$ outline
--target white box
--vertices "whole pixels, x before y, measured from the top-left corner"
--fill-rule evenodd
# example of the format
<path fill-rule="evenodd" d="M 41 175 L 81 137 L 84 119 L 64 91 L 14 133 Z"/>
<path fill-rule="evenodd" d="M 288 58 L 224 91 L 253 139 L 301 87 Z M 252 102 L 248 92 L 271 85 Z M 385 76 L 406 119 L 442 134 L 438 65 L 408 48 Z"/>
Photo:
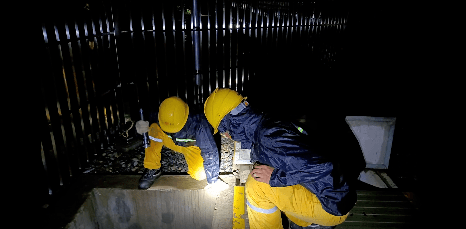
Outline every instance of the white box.
<path fill-rule="evenodd" d="M 235 140 L 235 146 L 233 159 L 233 163 L 236 164 L 252 164 L 250 155 L 251 153 L 251 149 L 241 149 L 241 142 L 236 142 Z"/>
<path fill-rule="evenodd" d="M 396 118 L 394 117 L 380 117 L 358 116 L 347 116 L 346 121 L 357 138 L 366 162 L 366 168 L 379 169 L 388 169 L 395 126 Z"/>

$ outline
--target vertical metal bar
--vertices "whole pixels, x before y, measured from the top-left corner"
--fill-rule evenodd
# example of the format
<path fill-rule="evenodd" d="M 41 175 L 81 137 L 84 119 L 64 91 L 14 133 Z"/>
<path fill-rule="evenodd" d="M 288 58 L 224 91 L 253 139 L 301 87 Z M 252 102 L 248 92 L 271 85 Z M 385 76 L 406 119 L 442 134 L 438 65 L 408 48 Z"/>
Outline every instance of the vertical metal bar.
<path fill-rule="evenodd" d="M 221 62 L 222 70 L 222 85 L 225 89 L 226 86 L 225 77 L 226 72 L 225 71 L 226 68 L 225 63 L 225 59 L 227 58 L 225 54 L 226 53 L 225 40 L 226 39 L 225 30 L 229 27 L 226 25 L 225 16 L 225 10 L 226 12 L 225 6 L 226 8 L 225 0 L 223 0 L 222 3 L 222 23 L 221 27 L 222 33 L 222 56 L 222 64 Z"/>
<path fill-rule="evenodd" d="M 69 91 L 64 60 L 63 50 L 61 44 L 58 44 L 58 48 L 62 73 L 63 85 L 65 90 L 66 100 L 68 111 L 64 110 L 65 111 L 62 115 L 62 129 L 64 134 L 63 135 L 64 144 L 67 146 L 65 151 L 66 153 L 66 157 L 65 155 L 67 166 L 66 164 L 69 174 L 70 178 L 73 174 L 70 158 L 71 156 L 71 151 L 73 147 L 74 146 L 69 144 L 73 141 L 73 139 L 69 140 L 67 134 L 65 130 L 65 125 L 68 124 L 63 121 L 68 121 L 68 117 L 70 122 L 71 127 L 72 135 L 75 136 L 75 130 L 73 120 L 73 116 L 71 110 L 71 106 L 70 95 Z M 57 26 L 55 24 L 55 31 L 57 39 L 57 41 L 60 40 Z"/>
<path fill-rule="evenodd" d="M 103 3 L 100 5 L 101 9 L 98 13 L 98 22 L 101 28 L 99 36 L 101 41 L 101 46 L 100 44 L 101 51 L 104 57 L 104 62 L 106 67 L 109 71 L 108 77 L 108 81 L 111 82 L 111 86 L 107 87 L 107 90 L 115 90 L 115 82 L 116 82 L 115 78 L 118 79 L 118 75 L 116 71 L 114 48 L 112 44 L 108 18 L 107 15 L 107 9 Z M 109 98 L 107 111 L 108 115 L 107 118 L 109 121 L 109 133 L 111 137 L 118 128 L 118 117 L 115 107 L 117 103 L 115 98 L 114 93 L 109 93 L 108 96 Z"/>
<path fill-rule="evenodd" d="M 163 35 L 163 48 L 164 74 L 162 76 L 164 83 L 162 86 L 166 86 L 163 88 L 165 89 L 165 93 L 161 95 L 161 99 L 165 99 L 164 98 L 169 96 L 170 95 L 169 90 L 171 90 L 167 87 L 168 77 L 168 64 L 167 47 L 168 49 L 167 40 L 168 28 L 169 28 L 167 20 L 166 22 L 165 6 L 162 2 L 161 6 L 162 12 L 162 17 Z"/>
<path fill-rule="evenodd" d="M 194 48 L 194 78 L 195 84 L 194 89 L 196 97 L 195 98 L 194 103 L 196 104 L 201 103 L 202 99 L 201 97 L 202 97 L 201 89 L 203 85 L 202 82 L 202 76 L 200 66 L 200 15 L 199 8 L 197 0 L 193 0 L 192 23 L 193 44 Z"/>
<path fill-rule="evenodd" d="M 264 20 L 265 12 L 264 14 L 263 10 L 259 9 L 260 25 L 260 45 L 262 46 L 264 45 L 263 41 L 264 33 Z"/>
<path fill-rule="evenodd" d="M 145 148 L 148 148 L 149 146 L 148 135 L 147 131 L 145 134 L 144 132 L 143 139 L 143 143 Z M 139 111 L 140 115 L 140 120 L 144 121 L 143 111 L 142 107 Z"/>
<path fill-rule="evenodd" d="M 150 47 L 148 47 L 150 44 L 150 39 L 146 37 L 146 33 L 145 29 L 146 27 L 144 21 L 144 10 L 142 6 L 139 8 L 140 16 L 141 35 L 142 41 L 142 45 L 141 43 L 139 47 L 140 49 L 140 55 L 142 58 L 140 62 L 144 64 L 141 67 L 141 71 L 143 68 L 144 72 L 141 72 L 140 85 L 137 86 L 142 90 L 138 90 L 143 93 L 141 97 L 142 105 L 146 110 L 149 106 L 149 102 L 147 102 L 148 97 L 150 89 L 149 81 L 150 71 L 150 66 L 147 65 L 149 57 L 149 53 Z"/>
<path fill-rule="evenodd" d="M 252 34 L 255 34 L 253 30 L 254 29 L 256 28 L 255 22 L 256 18 L 255 13 L 253 18 L 254 9 L 253 5 L 248 5 L 249 11 L 249 18 L 248 23 L 249 21 L 248 32 L 248 37 L 249 37 L 253 38 L 251 40 L 255 41 L 255 36 Z M 249 69 L 247 70 L 246 81 L 249 81 L 251 70 L 252 69 Z M 247 88 L 246 89 L 247 91 Z"/>
<path fill-rule="evenodd" d="M 72 42 L 68 42 L 68 49 L 70 57 L 71 71 L 73 78 L 74 87 L 76 99 L 75 107 L 72 112 L 71 107 L 71 102 L 69 101 L 71 120 L 73 139 L 73 143 L 76 145 L 85 145 L 80 143 L 80 140 L 78 143 L 77 136 L 77 131 L 75 127 L 74 120 L 74 119 L 79 117 L 79 122 L 81 126 L 81 131 L 83 131 L 80 135 L 84 135 L 84 124 L 80 110 L 81 105 L 79 91 L 77 76 L 75 66 L 75 57 L 73 53 Z M 77 158 L 78 168 L 78 169 L 82 169 L 82 164 L 80 159 L 81 153 L 79 153 Z M 73 86 L 71 82 L 69 82 L 70 86 Z M 74 112 L 77 115 L 73 115 Z"/>
<path fill-rule="evenodd" d="M 229 30 L 231 31 L 230 36 L 230 59 L 229 63 L 230 67 L 230 86 L 233 90 L 237 90 L 237 45 L 235 41 L 237 41 L 237 34 L 238 18 L 236 13 L 237 5 L 236 3 L 232 1 L 230 7 L 230 25 L 231 29 Z"/>
<path fill-rule="evenodd" d="M 196 84 L 199 88 L 201 85 L 201 81 L 202 79 L 200 71 L 200 43 L 199 39 L 200 23 L 200 16 L 198 8 L 197 0 L 193 0 L 193 23 L 194 25 L 193 30 L 194 34 L 193 38 L 194 50 L 194 60 L 195 80 Z"/>
<path fill-rule="evenodd" d="M 97 53 L 98 47 L 98 45 L 95 34 L 95 27 L 94 23 L 91 18 L 90 24 L 91 24 L 92 29 L 91 30 L 92 34 L 90 36 L 93 39 L 86 39 L 87 43 L 89 43 L 89 46 L 91 50 L 89 54 L 91 60 L 89 64 L 90 66 L 90 70 L 92 73 L 93 78 L 90 81 L 92 88 L 93 96 L 95 101 L 99 101 L 95 83 L 95 76 L 98 74 L 94 74 L 96 69 L 99 69 L 91 62 L 99 60 L 98 59 L 100 58 L 94 58 L 94 57 L 93 53 Z M 97 103 L 93 105 L 92 109 L 96 111 L 94 113 L 96 123 L 92 123 L 93 127 L 97 129 L 95 133 L 95 137 L 94 142 L 96 142 L 101 145 L 103 140 L 101 134 L 102 133 L 104 129 L 102 124 L 102 120 L 101 113 L 103 113 L 99 111 L 99 102 L 95 102 Z M 89 36 L 89 32 L 88 23 L 86 23 L 85 30 L 86 37 L 88 37 Z M 96 51 L 93 50 L 96 49 Z"/>
<path fill-rule="evenodd" d="M 277 18 L 278 10 L 279 9 L 275 10 L 271 13 L 272 17 L 272 43 L 274 47 L 277 47 L 277 22 L 278 22 L 276 18 Z M 277 7 L 278 9 L 278 6 Z"/>
<path fill-rule="evenodd" d="M 243 44 L 239 43 L 242 42 L 246 43 L 245 34 L 245 20 L 246 18 L 244 17 L 245 13 L 244 3 L 242 3 L 237 6 L 237 19 L 240 26 L 239 33 L 237 41 L 237 50 L 238 48 L 237 55 L 237 59 L 240 59 L 239 58 L 239 56 L 243 56 L 244 57 L 244 55 L 242 55 L 242 50 L 244 50 L 245 49 L 239 50 L 239 46 Z M 241 68 L 238 66 L 239 64 L 237 64 L 237 69 L 236 73 L 237 71 L 236 77 L 238 82 L 237 85 L 240 84 L 241 86 L 239 87 L 237 86 L 239 91 L 242 92 L 244 89 L 243 84 L 244 86 L 244 66 L 241 66 Z M 237 61 L 237 63 L 238 63 L 240 61 L 238 60 Z"/>
<path fill-rule="evenodd" d="M 114 14 L 112 5 L 110 5 L 109 8 L 109 16 L 106 14 L 105 13 L 107 25 L 109 30 L 108 32 L 113 34 L 112 39 L 113 37 L 113 45 L 115 54 L 116 71 L 116 75 L 118 79 L 117 81 L 121 88 L 121 81 L 122 83 L 121 77 L 120 66 L 118 52 L 118 48 L 116 36 Z M 115 87 L 115 102 L 116 100 L 115 106 L 117 117 L 118 117 L 119 125 L 125 123 L 124 116 L 123 106 L 120 107 L 119 104 L 123 104 L 123 100 L 119 101 L 118 98 L 117 94 L 117 90 Z M 110 16 L 110 21 L 109 23 L 109 18 Z"/>
<path fill-rule="evenodd" d="M 178 70 L 177 67 L 178 57 L 177 52 L 176 37 L 176 22 L 174 5 L 171 5 L 171 15 L 172 27 L 171 31 L 173 35 L 173 60 L 173 64 L 172 64 L 174 72 L 174 75 L 177 75 Z M 179 96 L 178 91 L 178 87 L 177 87 L 174 79 L 176 79 L 174 76 L 172 79 L 171 86 L 175 86 L 174 91 L 170 96 Z"/>
<path fill-rule="evenodd" d="M 216 19 L 215 21 L 216 23 L 215 27 L 216 33 L 216 81 L 217 87 L 224 87 L 223 76 L 223 34 L 223 14 L 224 16 L 223 7 L 223 1 L 225 0 L 221 0 L 220 4 L 217 0 L 216 5 Z"/>
<path fill-rule="evenodd" d="M 85 36 L 81 39 L 81 43 L 79 45 L 81 50 L 82 56 L 86 56 L 87 58 L 83 60 L 83 81 L 86 92 L 87 110 L 88 114 L 88 118 L 90 129 L 87 139 L 92 146 L 92 150 L 91 155 L 96 154 L 96 144 L 91 144 L 98 142 L 97 135 L 100 130 L 99 125 L 98 116 L 93 113 L 96 108 L 95 104 L 91 104 L 91 100 L 96 101 L 96 94 L 94 85 L 93 81 L 92 58 L 91 51 L 89 50 L 90 44 L 88 37 L 87 23 L 84 21 L 83 29 Z M 88 63 L 84 64 L 85 60 Z M 97 131 L 94 130 L 97 128 Z"/>
<path fill-rule="evenodd" d="M 158 45 L 157 37 L 156 33 L 159 34 L 163 34 L 163 31 L 156 31 L 155 20 L 155 16 L 154 9 L 152 6 L 151 11 L 151 16 L 152 28 L 153 32 L 152 33 L 154 41 L 154 49 L 155 67 L 154 72 L 155 70 L 155 74 L 152 78 L 153 86 L 152 84 L 151 94 L 153 95 L 152 98 L 155 102 L 157 105 L 161 103 L 159 90 L 160 92 L 159 69 L 161 68 L 159 59 L 157 55 L 157 50 L 159 43 Z M 154 98 L 154 95 L 158 95 L 156 96 Z"/>
<path fill-rule="evenodd" d="M 47 174 L 47 178 L 48 177 L 48 173 L 49 173 L 47 166 L 45 154 L 43 147 L 43 144 L 41 140 L 41 153 L 42 165 L 46 174 Z M 52 193 L 52 188 L 49 182 L 47 182 L 48 194 L 51 195 Z"/>
<path fill-rule="evenodd" d="M 187 52 L 186 45 L 190 43 L 188 40 L 193 37 L 192 33 L 193 23 L 191 17 L 187 17 L 186 17 L 184 12 L 186 11 L 184 3 L 181 7 L 182 8 L 181 19 L 181 28 L 182 50 L 183 68 L 184 70 L 182 75 L 184 84 L 182 90 L 183 90 L 184 98 L 186 98 L 188 102 L 191 101 L 191 97 L 192 93 L 191 89 L 196 90 L 190 86 L 195 84 L 193 79 L 191 75 L 192 71 L 190 67 L 188 67 L 192 65 L 190 63 L 187 63 L 187 57 L 192 56 Z M 189 57 L 189 62 L 192 60 Z M 189 19 L 189 26 L 187 21 Z"/>
<path fill-rule="evenodd" d="M 65 133 L 63 125 L 62 116 L 62 112 L 57 89 L 58 91 L 57 82 L 58 80 L 56 76 L 58 73 L 59 64 L 54 64 L 52 59 L 53 57 L 51 51 L 59 52 L 58 48 L 60 39 L 55 25 L 50 25 L 49 32 L 46 31 L 47 29 L 45 24 L 43 27 L 44 40 L 48 41 L 52 41 L 49 43 L 51 46 L 53 41 L 57 42 L 57 48 L 52 50 L 52 48 L 47 48 L 47 53 L 50 61 L 53 66 L 57 70 L 52 70 L 51 75 L 51 80 L 46 84 L 52 85 L 53 89 L 53 100 L 50 102 L 57 104 L 52 107 L 55 112 L 52 114 L 49 113 L 49 109 L 45 105 L 46 111 L 46 115 L 51 118 L 52 125 L 53 131 L 50 131 L 50 137 L 52 148 L 54 155 L 54 159 L 57 166 L 57 172 L 59 180 L 59 184 L 61 187 L 64 183 L 64 176 L 62 169 L 63 164 L 60 164 L 60 159 L 63 153 L 58 151 L 57 147 L 57 143 L 60 144 L 59 147 L 60 149 L 67 150 Z M 55 33 L 55 36 L 51 35 L 50 32 Z M 56 131 L 58 136 L 55 136 L 54 131 Z M 58 62 L 58 58 L 56 58 L 55 62 Z M 59 70 L 63 71 L 63 67 Z M 49 34 L 50 36 L 46 35 Z"/>
<path fill-rule="evenodd" d="M 231 47 L 232 49 L 231 40 L 231 35 L 234 28 L 232 28 L 232 4 L 233 4 L 230 0 L 227 5 L 226 3 L 225 5 L 225 9 L 228 13 L 227 17 L 228 17 L 227 25 L 226 26 L 227 28 L 225 32 L 226 32 L 226 38 L 228 41 L 226 49 L 225 68 L 227 77 L 228 86 L 226 87 L 231 88 L 232 86 L 232 81 L 231 83 L 232 73 L 232 57 L 231 53 L 232 53 Z"/>
<path fill-rule="evenodd" d="M 210 89 L 210 93 L 218 87 L 218 81 L 217 62 L 217 54 L 216 54 L 218 49 L 217 44 L 217 0 L 210 5 L 209 6 L 209 27 L 210 39 L 209 44 L 210 52 L 209 60 L 210 58 L 209 70 L 211 79 L 210 80 L 210 85 L 212 85 Z"/>
<path fill-rule="evenodd" d="M 265 13 L 264 11 L 265 23 L 264 21 L 265 33 L 265 42 L 264 42 L 266 46 L 269 46 L 269 32 L 270 26 L 269 28 L 270 16 L 270 9 L 268 9 Z"/>
<path fill-rule="evenodd" d="M 59 185 L 63 185 L 63 179 L 59 164 L 57 148 L 55 142 L 55 138 L 53 133 L 53 129 L 46 129 L 49 134 L 49 138 L 45 137 L 46 139 L 50 140 L 50 143 L 52 147 L 52 151 L 53 155 L 52 155 L 54 162 L 56 165 L 56 171 L 52 170 L 48 170 L 46 165 L 44 162 L 44 169 L 45 169 L 47 173 L 52 172 L 52 173 L 56 173 L 58 177 Z M 43 98 L 45 110 L 45 114 L 47 118 L 48 125 L 52 125 L 52 117 L 49 111 L 49 110 L 45 93 L 44 84 L 45 86 L 47 82 L 42 82 L 42 87 L 41 87 Z M 49 184 L 49 195 L 53 194 L 52 193 L 52 188 Z M 58 119 L 58 117 L 54 118 L 53 122 L 55 122 L 55 119 Z M 45 159 L 45 155 L 43 155 L 43 160 Z M 54 163 L 50 162 L 48 162 L 52 164 Z M 50 54 L 50 52 L 47 53 Z"/>
<path fill-rule="evenodd" d="M 89 46 L 86 42 L 86 37 L 80 37 L 78 22 L 75 22 L 76 34 L 80 41 L 77 42 L 78 50 L 80 58 L 81 66 L 81 71 L 82 89 L 84 92 L 84 103 L 81 103 L 81 111 L 85 114 L 82 118 L 86 121 L 84 125 L 86 127 L 83 138 L 83 142 L 87 145 L 88 143 L 92 143 L 90 136 L 93 134 L 92 127 L 93 118 L 91 114 L 89 92 L 88 85 L 87 74 L 90 70 L 86 68 L 85 61 L 89 60 L 89 58 L 85 59 L 84 56 L 88 53 L 85 52 L 83 47 Z M 93 155 L 95 152 L 95 148 L 91 146 L 92 150 L 88 147 L 86 151 L 86 160 L 88 163 L 90 159 L 89 155 Z M 88 144 L 91 145 L 93 144 Z"/>
<path fill-rule="evenodd" d="M 215 62 L 215 81 L 216 85 L 215 88 L 218 88 L 219 86 L 219 67 L 218 63 L 219 57 L 219 32 L 218 34 L 219 28 L 220 26 L 218 25 L 219 17 L 218 19 L 219 9 L 218 11 L 219 7 L 218 0 L 216 0 L 214 9 L 215 13 L 215 25 L 213 28 L 215 31 L 215 50 L 214 54 L 215 58 L 213 59 L 217 60 Z"/>
<path fill-rule="evenodd" d="M 73 61 L 78 59 L 76 66 L 80 71 L 77 71 L 76 74 L 79 72 L 79 80 L 75 80 L 77 95 L 81 128 L 82 135 L 80 139 L 80 143 L 84 148 L 83 156 L 86 163 L 89 162 L 89 145 L 86 139 L 87 137 L 87 129 L 85 120 L 86 120 L 85 116 L 89 118 L 86 114 L 86 111 L 83 106 L 84 103 L 87 103 L 88 99 L 87 98 L 87 93 L 84 67 L 83 62 L 79 31 L 78 22 L 74 20 L 75 28 L 75 37 L 76 35 L 75 50 L 76 50 L 73 55 L 74 56 Z M 80 100 L 84 97 L 84 101 Z M 78 83 L 80 89 L 78 89 Z M 81 91 L 81 93 L 78 92 Z"/>
<path fill-rule="evenodd" d="M 203 54 L 201 55 L 202 59 L 208 58 L 207 57 L 207 55 L 205 55 L 204 46 L 205 48 L 205 40 L 204 40 L 206 35 L 205 30 L 203 32 L 203 26 L 204 28 L 202 17 L 203 7 L 201 3 L 198 8 L 199 12 L 199 16 L 200 20 L 199 19 L 200 33 L 200 52 Z M 205 95 L 204 92 L 207 86 L 205 82 L 204 75 L 201 77 L 202 81 L 202 85 L 200 88 L 200 99 L 199 103 L 202 104 L 204 103 L 204 98 L 207 98 L 208 95 Z M 208 62 L 201 61 L 205 69 L 205 64 Z M 201 69 L 203 68 L 201 65 Z"/>
<path fill-rule="evenodd" d="M 205 61 L 205 59 L 204 59 L 204 63 L 207 64 L 208 80 L 208 94 L 210 95 L 214 88 L 212 88 L 212 81 L 213 77 L 211 62 L 212 58 L 211 51 L 211 34 L 212 36 L 211 29 L 211 21 L 212 15 L 211 6 L 208 2 L 207 5 L 207 25 L 203 25 L 203 26 L 204 30 L 206 28 L 204 26 L 208 26 L 207 27 L 205 31 L 207 31 L 207 54 L 208 61 Z"/>

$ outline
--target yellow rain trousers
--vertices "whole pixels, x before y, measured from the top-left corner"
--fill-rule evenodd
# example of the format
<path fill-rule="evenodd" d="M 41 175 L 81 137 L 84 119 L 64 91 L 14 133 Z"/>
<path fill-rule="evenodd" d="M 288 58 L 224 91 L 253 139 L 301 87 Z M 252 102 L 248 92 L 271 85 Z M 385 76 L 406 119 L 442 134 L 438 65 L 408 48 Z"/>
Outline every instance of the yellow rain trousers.
<path fill-rule="evenodd" d="M 161 166 L 161 153 L 162 145 L 176 152 L 183 154 L 186 160 L 188 167 L 188 173 L 193 179 L 197 180 L 201 180 L 206 179 L 206 175 L 204 169 L 203 163 L 203 159 L 201 155 L 201 151 L 199 147 L 195 146 L 184 147 L 176 145 L 171 138 L 162 131 L 158 124 L 154 123 L 150 126 L 148 134 L 152 137 L 163 141 L 161 142 L 155 141 L 151 139 L 150 142 L 150 147 L 146 148 L 145 151 L 144 167 L 150 169 L 159 169 Z"/>
<path fill-rule="evenodd" d="M 303 227 L 311 225 L 312 223 L 324 226 L 334 226 L 343 223 L 348 215 L 340 216 L 335 216 L 326 212 L 322 207 L 321 203 L 315 195 L 301 185 L 296 185 L 284 187 L 272 187 L 268 184 L 256 181 L 253 177 L 249 176 L 245 185 L 246 196 L 247 200 L 247 209 L 250 227 L 252 229 L 260 229 L 283 228 L 280 210 L 285 213 L 288 218 L 296 224 Z"/>

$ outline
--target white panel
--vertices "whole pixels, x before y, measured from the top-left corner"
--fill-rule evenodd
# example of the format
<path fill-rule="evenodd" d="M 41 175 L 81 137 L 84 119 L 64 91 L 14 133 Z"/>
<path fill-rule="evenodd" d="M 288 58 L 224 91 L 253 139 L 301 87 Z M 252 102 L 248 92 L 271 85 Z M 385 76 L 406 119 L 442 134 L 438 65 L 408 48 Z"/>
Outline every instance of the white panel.
<path fill-rule="evenodd" d="M 365 159 L 367 168 L 372 168 L 387 169 L 390 156 L 395 122 L 395 118 L 382 118 L 376 117 L 354 116 L 349 116 L 345 119 L 358 140 Z"/>

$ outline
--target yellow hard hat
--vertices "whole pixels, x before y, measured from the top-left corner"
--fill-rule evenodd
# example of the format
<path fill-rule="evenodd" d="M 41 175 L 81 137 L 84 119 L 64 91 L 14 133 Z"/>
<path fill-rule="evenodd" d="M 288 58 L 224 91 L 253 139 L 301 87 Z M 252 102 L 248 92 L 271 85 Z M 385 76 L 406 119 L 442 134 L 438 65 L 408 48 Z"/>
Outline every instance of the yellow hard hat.
<path fill-rule="evenodd" d="M 186 122 L 188 118 L 189 112 L 189 107 L 184 101 L 177 97 L 169 97 L 160 104 L 158 116 L 159 124 L 162 130 L 169 133 L 174 133 L 178 132 L 182 129 Z"/>
<path fill-rule="evenodd" d="M 214 134 L 218 132 L 218 127 L 222 119 L 230 112 L 242 102 L 244 98 L 237 92 L 233 90 L 226 88 L 221 89 L 217 88 L 211 94 L 207 99 L 204 105 L 204 112 L 207 119 L 214 129 Z"/>

